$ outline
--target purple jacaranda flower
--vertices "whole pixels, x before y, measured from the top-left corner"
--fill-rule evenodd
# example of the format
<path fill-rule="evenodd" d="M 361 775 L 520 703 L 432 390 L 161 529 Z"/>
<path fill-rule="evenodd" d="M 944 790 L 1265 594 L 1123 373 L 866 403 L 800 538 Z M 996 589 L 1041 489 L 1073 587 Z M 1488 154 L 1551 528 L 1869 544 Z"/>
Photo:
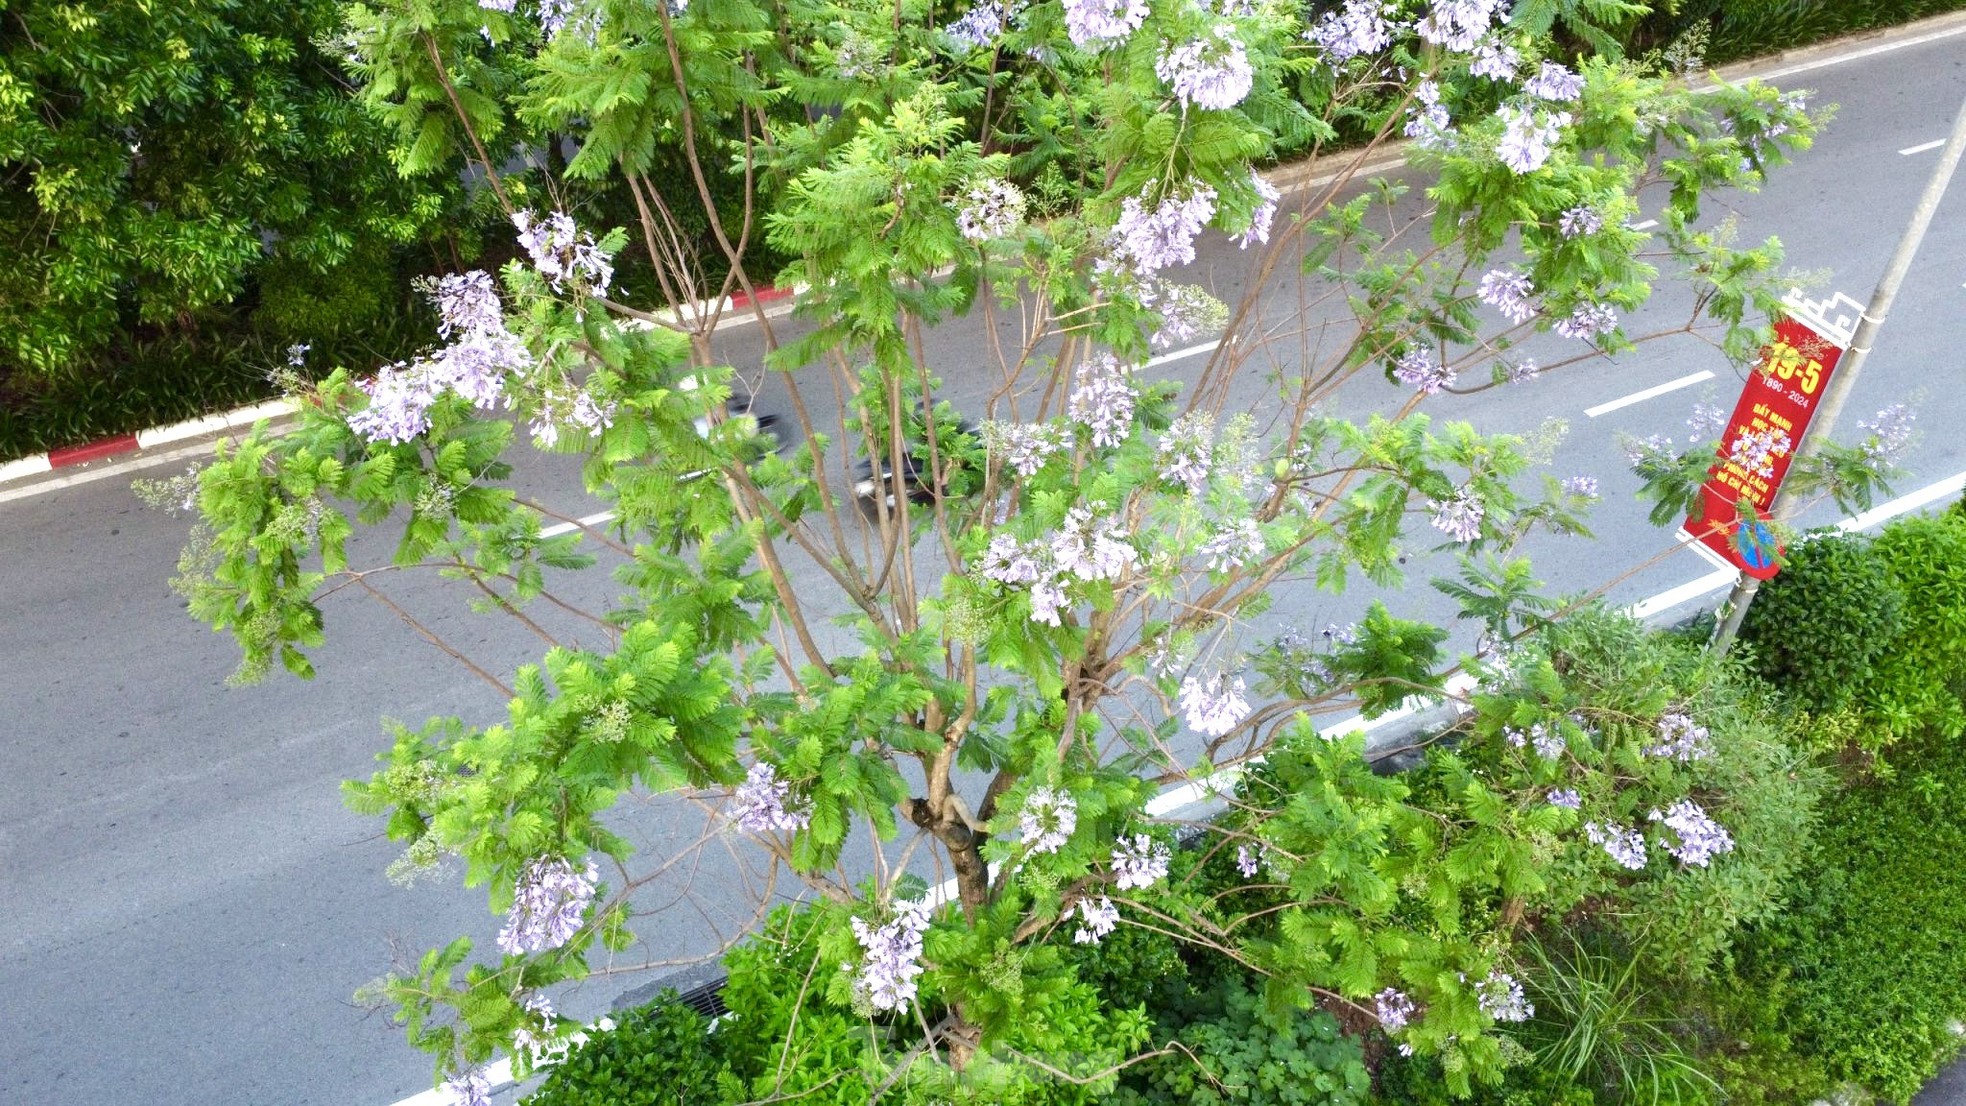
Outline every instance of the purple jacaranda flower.
<path fill-rule="evenodd" d="M 1220 737 L 1234 730 L 1250 713 L 1251 707 L 1243 695 L 1245 684 L 1241 678 L 1231 678 L 1220 672 L 1204 678 L 1191 675 L 1183 680 L 1179 694 L 1180 707 L 1190 728 L 1206 737 Z"/>
<path fill-rule="evenodd" d="M 761 761 L 751 765 L 744 782 L 735 788 L 727 815 L 743 832 L 759 835 L 775 832 L 795 833 L 804 829 L 810 821 L 810 811 L 803 804 L 790 802 L 791 784 L 780 778 L 774 765 Z"/>
<path fill-rule="evenodd" d="M 1032 790 L 1027 796 L 1019 815 L 1020 842 L 1034 855 L 1055 853 L 1066 844 L 1076 827 L 1077 805 L 1071 794 L 1046 786 L 1042 786 Z"/>
<path fill-rule="evenodd" d="M 1082 924 L 1073 934 L 1074 943 L 1096 945 L 1116 928 L 1120 913 L 1108 897 L 1102 895 L 1097 900 L 1087 897 L 1079 899 L 1077 905 Z"/>
<path fill-rule="evenodd" d="M 912 1003 L 917 994 L 919 978 L 925 970 L 920 961 L 924 950 L 923 935 L 930 926 L 927 900 L 897 903 L 894 919 L 876 928 L 858 917 L 851 919 L 851 926 L 863 951 L 863 961 L 855 983 L 856 991 L 865 997 L 874 1010 L 881 1011 L 902 1009 Z"/>
<path fill-rule="evenodd" d="M 1123 890 L 1148 888 L 1167 876 L 1172 853 L 1167 845 L 1145 834 L 1136 834 L 1129 837 L 1122 837 L 1111 851 L 1111 866 L 1117 886 Z"/>
<path fill-rule="evenodd" d="M 1445 501 L 1429 499 L 1428 506 L 1433 513 L 1430 522 L 1433 527 L 1460 543 L 1472 543 L 1480 538 L 1486 508 L 1472 489 L 1463 488 L 1458 490 L 1453 498 Z"/>
<path fill-rule="evenodd" d="M 1240 103 L 1253 88 L 1253 67 L 1232 25 L 1219 24 L 1201 38 L 1168 49 L 1157 62 L 1156 72 L 1182 104 L 1204 109 L 1226 110 Z"/>
<path fill-rule="evenodd" d="M 560 948 L 580 930 L 586 910 L 593 902 L 599 875 L 591 861 L 578 873 L 566 859 L 545 856 L 529 863 L 515 882 L 513 901 L 497 940 L 498 947 L 507 954 L 520 955 Z"/>
<path fill-rule="evenodd" d="M 1727 831 L 1690 800 L 1681 800 L 1670 805 L 1664 813 L 1654 809 L 1650 814 L 1650 819 L 1673 831 L 1678 841 L 1662 843 L 1665 850 L 1688 866 L 1706 867 L 1713 856 L 1733 851 L 1735 843 Z"/>

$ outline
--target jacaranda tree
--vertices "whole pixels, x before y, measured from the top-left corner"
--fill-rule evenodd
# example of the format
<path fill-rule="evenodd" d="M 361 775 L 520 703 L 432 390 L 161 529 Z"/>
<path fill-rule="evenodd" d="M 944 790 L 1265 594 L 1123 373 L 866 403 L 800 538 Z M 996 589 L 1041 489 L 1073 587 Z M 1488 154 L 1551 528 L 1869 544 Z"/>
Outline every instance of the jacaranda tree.
<path fill-rule="evenodd" d="M 1752 187 L 1813 133 L 1801 99 L 1755 83 L 1699 90 L 1656 65 L 1552 52 L 1633 9 L 1615 2 L 1158 0 L 894 1 L 388 0 L 345 7 L 354 72 L 409 171 L 464 171 L 508 209 L 520 251 L 500 272 L 456 272 L 432 288 L 445 344 L 416 361 L 337 375 L 306 395 L 298 427 L 221 450 L 196 491 L 206 525 L 193 611 L 238 638 L 248 679 L 279 663 L 304 677 L 324 631 L 321 596 L 352 588 L 376 595 L 510 702 L 500 724 L 445 718 L 398 730 L 382 771 L 349 789 L 420 865 L 455 855 L 507 920 L 494 951 L 456 943 L 391 979 L 390 998 L 453 1088 L 481 1098 L 480 1064 L 565 1033 L 541 991 L 638 942 L 639 888 L 679 858 L 636 854 L 619 821 L 622 796 L 665 792 L 703 805 L 706 840 L 734 833 L 810 893 L 816 953 L 788 976 L 788 1002 L 863 1019 L 897 1073 L 947 1090 L 984 1068 L 1098 1085 L 1147 1044 L 1118 1019 L 1093 1050 L 1059 1058 L 1045 1039 L 1074 998 L 1062 951 L 1133 923 L 1175 931 L 1262 970 L 1277 1006 L 1317 1004 L 1434 1055 L 1462 1091 L 1503 1064 L 1501 1025 L 1528 1015 L 1513 940 L 1541 916 L 1657 908 L 1704 920 L 1749 916 L 1773 891 L 1728 874 L 1741 857 L 1710 767 L 1733 740 L 1692 677 L 1574 687 L 1555 647 L 1513 648 L 1550 613 L 1512 549 L 1534 527 L 1578 532 L 1595 483 L 1532 477 L 1532 443 L 1424 415 L 1429 399 L 1588 369 L 1642 341 L 1678 337 L 1749 360 L 1773 300 L 1778 244 L 1740 248 L 1699 214 L 1715 190 Z M 1251 622 L 1288 589 L 1395 581 L 1411 530 L 1463 554 L 1452 592 L 1485 629 L 1478 694 L 1451 689 L 1447 632 L 1378 607 L 1347 632 L 1261 641 Z M 1352 745 L 1303 743 L 1314 715 L 1357 708 L 1372 716 L 1414 696 L 1472 699 L 1471 759 L 1422 790 L 1366 773 Z M 1299 734 L 1201 843 L 1274 894 L 1258 925 L 1170 874 L 1172 832 L 1144 813 L 1155 788 L 1247 762 Z M 429 571 L 540 637 L 540 663 L 497 672 L 388 599 L 384 580 Z M 578 457 L 610 520 L 580 523 L 513 490 L 508 452 L 519 436 Z M 770 350 L 764 379 L 719 361 L 733 299 L 769 285 L 800 288 L 789 320 L 741 301 Z M 638 201 L 633 226 L 581 227 L 544 164 L 568 178 L 620 180 Z M 1691 287 L 1693 315 L 1637 335 L 1623 323 L 1665 277 Z M 1181 276 L 1221 235 L 1248 272 L 1228 302 Z M 619 302 L 611 274 L 624 250 L 646 255 L 665 301 Z M 566 574 L 610 565 L 620 598 L 593 611 L 565 597 Z M 756 387 L 782 410 L 784 449 L 727 401 Z M 1400 140 L 1424 195 L 1361 171 Z M 721 258 L 708 267 L 675 230 L 682 210 L 709 220 Z M 1152 367 L 1157 352 L 1221 336 L 1178 380 Z M 1370 386 L 1386 408 L 1363 421 L 1330 414 L 1332 397 Z M 357 526 L 399 535 L 383 562 L 350 559 Z M 1668 193 L 1655 231 L 1629 227 L 1641 187 Z M 776 273 L 746 266 L 760 240 L 796 261 Z M 787 1094 L 785 1064 L 748 1093 Z M 938 338 L 959 317 L 967 336 L 958 355 Z M 952 372 L 982 402 L 950 403 Z M 952 897 L 920 891 L 948 873 Z"/>

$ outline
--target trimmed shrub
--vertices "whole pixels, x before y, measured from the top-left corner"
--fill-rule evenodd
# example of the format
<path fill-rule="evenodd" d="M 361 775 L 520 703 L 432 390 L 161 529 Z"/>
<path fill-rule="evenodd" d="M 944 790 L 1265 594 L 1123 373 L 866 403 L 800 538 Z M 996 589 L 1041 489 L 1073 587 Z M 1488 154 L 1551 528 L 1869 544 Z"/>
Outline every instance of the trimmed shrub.
<path fill-rule="evenodd" d="M 1922 742 L 1895 777 L 1848 789 L 1830 801 L 1816 837 L 1809 875 L 1792 890 L 1790 911 L 1761 925 L 1739 950 L 1743 988 L 1737 1002 L 1770 1007 L 1771 1015 L 1761 1021 L 1783 1027 L 1801 1065 L 1818 1065 L 1827 1082 L 1855 1082 L 1892 1101 L 1906 1102 L 1959 1046 L 1957 1027 L 1966 1010 L 1966 867 L 1958 859 L 1966 853 L 1966 751 L 1951 741 Z M 1785 1066 L 1776 1040 L 1775 1055 L 1765 1056 L 1757 1067 L 1779 1073 Z"/>
<path fill-rule="evenodd" d="M 1761 587 L 1742 625 L 1741 642 L 1752 647 L 1757 670 L 1765 678 L 1779 685 L 1795 702 L 1814 712 L 1834 712 L 1850 705 L 1863 676 L 1898 637 L 1904 625 L 1904 595 L 1879 558 L 1873 555 L 1870 538 L 1830 530 L 1814 532 L 1791 546 L 1783 571 Z"/>
<path fill-rule="evenodd" d="M 718 1035 L 711 1032 L 708 1020 L 678 1000 L 674 991 L 667 991 L 648 1004 L 619 1015 L 612 1030 L 591 1032 L 585 1043 L 572 1049 L 564 1060 L 553 1067 L 540 1089 L 525 1100 L 526 1106 L 711 1106 L 735 1100 Z"/>
<path fill-rule="evenodd" d="M 1237 970 L 1223 971 L 1216 986 L 1190 993 L 1197 1003 L 1186 1010 L 1187 1020 L 1172 1037 L 1177 1050 L 1133 1066 L 1124 1073 L 1118 1093 L 1109 1100 L 1119 1106 L 1350 1106 L 1367 1102 L 1370 1080 L 1357 1039 L 1343 1035 L 1335 1018 L 1322 1011 L 1273 1013 L 1265 1009 L 1262 998 Z"/>
<path fill-rule="evenodd" d="M 1867 709 L 1892 736 L 1900 738 L 1928 731 L 1946 739 L 1966 731 L 1966 567 L 1966 517 L 1948 513 L 1900 520 L 1887 527 L 1876 539 L 1875 552 L 1905 598 L 1903 629 L 1879 658 L 1860 690 Z"/>

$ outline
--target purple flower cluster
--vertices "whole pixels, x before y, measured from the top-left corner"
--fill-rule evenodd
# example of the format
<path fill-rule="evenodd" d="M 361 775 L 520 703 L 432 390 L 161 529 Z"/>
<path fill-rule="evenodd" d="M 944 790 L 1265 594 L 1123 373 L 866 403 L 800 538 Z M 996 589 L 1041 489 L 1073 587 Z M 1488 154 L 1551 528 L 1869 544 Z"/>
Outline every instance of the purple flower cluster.
<path fill-rule="evenodd" d="M 1235 37 L 1233 26 L 1219 23 L 1206 35 L 1191 42 L 1168 49 L 1157 62 L 1156 71 L 1182 105 L 1215 110 L 1226 110 L 1240 103 L 1253 88 L 1253 69 L 1242 43 Z"/>
<path fill-rule="evenodd" d="M 1512 266 L 1505 269 L 1490 270 L 1477 282 L 1476 295 L 1480 301 L 1496 308 L 1513 323 L 1520 324 L 1535 316 L 1539 308 L 1533 300 L 1534 287 L 1528 275 Z"/>
<path fill-rule="evenodd" d="M 1580 809 L 1582 800 L 1578 791 L 1574 789 L 1551 789 L 1547 794 L 1547 800 L 1551 805 L 1566 809 L 1575 810 Z"/>
<path fill-rule="evenodd" d="M 1541 65 L 1537 74 L 1524 82 L 1523 90 L 1533 97 L 1550 102 L 1575 102 L 1581 94 L 1583 86 L 1583 78 L 1559 63 L 1545 61 Z"/>
<path fill-rule="evenodd" d="M 1394 379 L 1424 395 L 1432 395 L 1453 384 L 1457 374 L 1450 368 L 1435 362 L 1432 351 L 1424 347 L 1414 347 L 1395 360 L 1392 372 Z"/>
<path fill-rule="evenodd" d="M 1207 330 L 1219 329 L 1227 319 L 1227 307 L 1199 286 L 1149 280 L 1142 284 L 1139 294 L 1141 306 L 1160 315 L 1160 326 L 1149 340 L 1154 347 L 1165 349 L 1186 341 Z"/>
<path fill-rule="evenodd" d="M 519 955 L 560 948 L 578 932 L 595 895 L 598 873 L 591 861 L 578 873 L 568 861 L 560 858 L 538 858 L 528 864 L 515 883 L 514 896 L 505 924 L 497 938 L 497 946 L 505 953 Z"/>
<path fill-rule="evenodd" d="M 1088 897 L 1078 899 L 1077 907 L 1083 924 L 1074 932 L 1073 939 L 1075 943 L 1096 945 L 1116 928 L 1120 914 L 1108 897 L 1102 895 L 1095 901 Z"/>
<path fill-rule="evenodd" d="M 1567 112 L 1542 113 L 1505 104 L 1496 114 L 1504 121 L 1504 133 L 1497 146 L 1497 154 L 1504 164 L 1519 175 L 1536 171 L 1546 163 L 1561 135 L 1562 128 L 1570 123 L 1572 117 Z"/>
<path fill-rule="evenodd" d="M 1576 305 L 1569 317 L 1558 322 L 1554 328 L 1559 335 L 1575 339 L 1586 340 L 1615 331 L 1619 324 L 1619 317 L 1615 309 L 1608 305 L 1589 302 L 1583 302 Z"/>
<path fill-rule="evenodd" d="M 1251 176 L 1252 187 L 1261 201 L 1252 216 L 1250 226 L 1236 238 L 1239 248 L 1246 249 L 1253 244 L 1267 244 L 1282 193 L 1252 169 Z"/>
<path fill-rule="evenodd" d="M 537 1020 L 537 1025 L 530 1021 L 521 1024 L 514 1030 L 513 1053 L 528 1052 L 535 1056 L 555 1046 L 554 1031 L 557 1023 L 554 1009 L 549 999 L 543 995 L 533 995 L 525 999 L 520 1006 Z"/>
<path fill-rule="evenodd" d="M 1138 392 L 1133 380 L 1133 367 L 1122 363 L 1109 352 L 1100 352 L 1090 357 L 1079 366 L 1073 391 L 1068 402 L 1068 416 L 1090 431 L 1092 445 L 1097 448 L 1114 448 L 1124 441 L 1131 429 Z"/>
<path fill-rule="evenodd" d="M 1390 46 L 1395 27 L 1387 18 L 1395 9 L 1383 0 L 1347 0 L 1343 8 L 1326 11 L 1306 33 L 1308 39 L 1324 50 L 1328 60 L 1335 68 L 1356 57 L 1377 53 Z"/>
<path fill-rule="evenodd" d="M 1657 719 L 1656 728 L 1659 742 L 1644 749 L 1647 755 L 1677 760 L 1683 762 L 1705 759 L 1713 755 L 1710 731 L 1683 713 L 1670 712 Z"/>
<path fill-rule="evenodd" d="M 1540 371 L 1537 361 L 1533 358 L 1524 357 L 1514 362 L 1502 361 L 1504 375 L 1508 383 L 1522 383 L 1534 379 Z"/>
<path fill-rule="evenodd" d="M 1403 135 L 1423 149 L 1448 149 L 1454 145 L 1451 120 L 1448 111 L 1440 101 L 1441 94 L 1438 83 L 1429 78 L 1421 80 L 1415 87 L 1413 95 L 1415 103 L 1408 111 L 1408 118 L 1403 130 Z"/>
<path fill-rule="evenodd" d="M 1416 29 L 1424 41 L 1457 52 L 1471 52 L 1488 33 L 1505 5 L 1503 0 L 1435 0 L 1432 9 L 1417 25 Z"/>
<path fill-rule="evenodd" d="M 1189 494 L 1199 496 L 1206 491 L 1212 463 L 1214 426 L 1212 416 L 1205 413 L 1190 413 L 1177 418 L 1161 436 L 1156 449 L 1156 470 L 1164 482 L 1183 486 Z"/>
<path fill-rule="evenodd" d="M 1076 828 L 1077 803 L 1070 794 L 1047 786 L 1042 786 L 1032 790 L 1026 798 L 1019 816 L 1020 841 L 1032 855 L 1055 853 L 1065 845 Z"/>
<path fill-rule="evenodd" d="M 1001 33 L 1014 10 L 1008 10 L 1000 0 L 982 0 L 955 22 L 944 29 L 951 40 L 974 49 L 987 45 Z"/>
<path fill-rule="evenodd" d="M 1737 436 L 1731 445 L 1728 460 L 1748 471 L 1765 479 L 1773 477 L 1774 461 L 1789 454 L 1792 447 L 1791 440 L 1786 432 L 1773 427 L 1751 430 Z"/>
<path fill-rule="evenodd" d="M 1643 836 L 1636 829 L 1629 829 L 1615 822 L 1607 822 L 1601 825 L 1595 821 L 1585 823 L 1584 829 L 1587 839 L 1599 846 L 1617 863 L 1626 869 L 1635 870 L 1644 868 L 1647 862 L 1647 852 Z"/>
<path fill-rule="evenodd" d="M 432 299 L 439 313 L 439 336 L 447 340 L 454 334 L 470 334 L 482 331 L 503 331 L 504 327 L 502 305 L 491 276 L 481 269 L 461 274 L 449 274 L 438 280 L 432 292 Z"/>
<path fill-rule="evenodd" d="M 923 935 L 929 927 L 929 907 L 926 900 L 898 903 L 896 918 L 875 928 L 860 918 L 851 918 L 851 925 L 865 956 L 854 987 L 877 1012 L 905 1008 L 916 997 L 919 978 L 922 974 Z"/>
<path fill-rule="evenodd" d="M 1892 404 L 1880 410 L 1868 420 L 1860 420 L 1859 427 L 1869 435 L 1859 448 L 1866 465 L 1877 471 L 1881 471 L 1895 463 L 1909 446 L 1915 414 L 1906 404 Z"/>
<path fill-rule="evenodd" d="M 1064 11 L 1068 36 L 1075 46 L 1099 50 L 1119 43 L 1140 27 L 1148 14 L 1148 4 L 1143 0 L 1065 0 Z"/>
<path fill-rule="evenodd" d="M 1137 834 L 1121 839 L 1111 850 L 1111 865 L 1117 886 L 1123 890 L 1148 888 L 1167 876 L 1172 854 L 1168 846 L 1145 834 Z"/>
<path fill-rule="evenodd" d="M 1670 437 L 1662 435 L 1652 435 L 1644 439 L 1627 438 L 1621 441 L 1621 446 L 1629 464 L 1636 466 L 1650 462 L 1670 461 L 1675 455 L 1674 442 Z"/>
<path fill-rule="evenodd" d="M 1030 587 L 1031 619 L 1054 626 L 1061 625 L 1059 612 L 1069 601 L 1064 589 L 1074 578 L 1085 581 L 1117 579 L 1138 562 L 1138 554 L 1120 528 L 1097 522 L 1088 508 L 1073 508 L 1055 535 L 1027 544 L 1008 534 L 996 534 L 982 556 L 978 571 L 985 578 L 1010 587 Z"/>
<path fill-rule="evenodd" d="M 490 1083 L 483 1067 L 471 1067 L 445 1080 L 443 1088 L 451 1097 L 456 1106 L 491 1106 Z"/>
<path fill-rule="evenodd" d="M 1493 968 L 1488 975 L 1476 988 L 1477 1002 L 1481 1011 L 1497 1022 L 1526 1022 L 1534 1013 L 1534 1007 L 1526 998 L 1522 983 L 1509 974 Z"/>
<path fill-rule="evenodd" d="M 1459 543 L 1472 543 L 1480 538 L 1486 508 L 1472 489 L 1462 488 L 1457 491 L 1453 499 L 1444 501 L 1429 499 L 1428 506 L 1433 513 L 1430 524 Z"/>
<path fill-rule="evenodd" d="M 1715 405 L 1704 403 L 1697 403 L 1685 423 L 1691 433 L 1687 439 L 1689 443 L 1697 443 L 1712 440 L 1721 436 L 1725 429 L 1728 417 L 1727 413 Z"/>
<path fill-rule="evenodd" d="M 1561 482 L 1561 489 L 1567 495 L 1587 499 L 1595 499 L 1599 497 L 1599 484 L 1595 477 L 1579 475 L 1567 478 Z"/>
<path fill-rule="evenodd" d="M 1238 846 L 1235 861 L 1238 872 L 1246 879 L 1253 878 L 1257 875 L 1260 865 L 1260 849 L 1246 844 Z"/>
<path fill-rule="evenodd" d="M 590 46 L 596 42 L 603 17 L 598 5 L 590 0 L 539 0 L 539 12 L 542 28 L 548 40 L 570 29 Z M 681 0 L 670 0 L 673 13 L 678 14 L 687 4 Z"/>
<path fill-rule="evenodd" d="M 744 781 L 735 788 L 727 815 L 743 832 L 759 836 L 773 831 L 795 833 L 804 829 L 810 821 L 810 811 L 801 804 L 788 804 L 792 784 L 779 778 L 775 765 L 760 761 L 751 766 Z"/>
<path fill-rule="evenodd" d="M 512 220 L 519 232 L 518 241 L 528 252 L 535 268 L 557 292 L 569 283 L 582 290 L 604 295 L 611 283 L 613 272 L 610 260 L 590 235 L 579 231 L 571 217 L 557 210 L 540 220 L 527 210 L 513 213 Z"/>
<path fill-rule="evenodd" d="M 1519 54 L 1514 48 L 1491 37 L 1476 44 L 1472 52 L 1472 60 L 1469 71 L 1473 75 L 1504 82 L 1514 80 L 1521 60 Z"/>
<path fill-rule="evenodd" d="M 1224 674 L 1217 673 L 1204 679 L 1193 676 L 1184 678 L 1179 691 L 1179 705 L 1190 728 L 1206 737 L 1220 737 L 1234 730 L 1251 713 L 1251 706 L 1244 697 L 1245 683 L 1239 676 L 1232 680 Z"/>
<path fill-rule="evenodd" d="M 1146 277 L 1160 270 L 1192 262 L 1195 256 L 1194 244 L 1204 226 L 1214 214 L 1216 195 L 1213 189 L 1198 183 L 1190 183 L 1183 191 L 1165 195 L 1151 211 L 1139 196 L 1126 197 L 1113 231 L 1111 250 L 1117 260 L 1137 276 Z"/>
<path fill-rule="evenodd" d="M 1559 231 L 1566 238 L 1574 238 L 1595 234 L 1602 229 L 1603 217 L 1599 211 L 1588 204 L 1575 206 L 1563 212 L 1559 220 Z"/>
<path fill-rule="evenodd" d="M 1374 1011 L 1383 1031 L 1389 1034 L 1402 1030 L 1417 1011 L 1417 1006 L 1409 996 L 1394 988 L 1388 987 L 1374 996 Z"/>
<path fill-rule="evenodd" d="M 957 211 L 956 222 L 962 236 L 969 241 L 982 242 L 1004 237 L 1014 232 L 1024 222 L 1026 211 L 1026 197 L 1014 184 L 1000 179 L 991 179 L 981 183 L 967 192 L 964 205 Z"/>
<path fill-rule="evenodd" d="M 1243 518 L 1224 526 L 1201 545 L 1197 552 L 1210 572 L 1228 572 L 1261 559 L 1266 554 L 1266 546 L 1261 532 L 1253 519 Z"/>
<path fill-rule="evenodd" d="M 1678 844 L 1666 843 L 1662 847 L 1687 866 L 1707 867 L 1713 856 L 1734 850 L 1734 841 L 1725 829 L 1708 816 L 1698 805 L 1689 800 L 1679 800 L 1662 812 L 1653 809 L 1649 816 L 1652 821 L 1659 822 L 1677 835 Z"/>
<path fill-rule="evenodd" d="M 1006 465 L 1020 476 L 1027 479 L 1037 473 L 1051 456 L 1063 449 L 1066 443 L 1063 428 L 1049 423 L 1028 424 L 994 424 L 986 438 L 990 440 L 992 449 L 1001 450 Z"/>

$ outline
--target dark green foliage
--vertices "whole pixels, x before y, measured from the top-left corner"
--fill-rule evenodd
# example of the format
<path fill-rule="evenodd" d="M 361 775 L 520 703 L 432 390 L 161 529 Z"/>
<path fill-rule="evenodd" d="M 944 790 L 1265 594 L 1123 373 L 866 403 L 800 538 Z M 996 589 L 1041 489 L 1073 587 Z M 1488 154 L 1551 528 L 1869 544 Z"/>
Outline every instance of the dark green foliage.
<path fill-rule="evenodd" d="M 1233 968 L 1221 972 L 1212 986 L 1192 993 L 1186 1009 L 1162 1012 L 1164 1017 L 1186 1018 L 1167 1044 L 1173 1050 L 1128 1069 L 1112 1102 L 1122 1106 L 1345 1106 L 1366 1102 L 1369 1080 L 1358 1039 L 1341 1034 L 1337 1021 L 1325 1011 L 1269 1012 L 1248 977 Z M 1157 1032 L 1154 1044 L 1164 1044 L 1165 1038 Z"/>
<path fill-rule="evenodd" d="M 0 178 L 0 235 L 17 249 L 0 274 L 0 396 L 12 413 L 0 430 L 0 457 L 190 415 L 271 391 L 249 381 L 284 358 L 262 356 L 296 342 L 357 341 L 399 355 L 403 345 L 369 335 L 400 330 L 392 318 L 404 293 L 406 267 L 435 257 L 408 251 L 445 233 L 439 221 L 457 211 L 463 188 L 455 177 L 409 182 L 389 164 L 384 136 L 350 96 L 337 58 L 324 51 L 340 22 L 335 0 L 189 0 L 159 5 L 75 5 L 31 0 L 10 4 L 0 26 Z"/>
<path fill-rule="evenodd" d="M 1872 551 L 1869 537 L 1830 531 L 1817 533 L 1792 545 L 1781 573 L 1761 587 L 1742 626 L 1741 641 L 1753 648 L 1757 670 L 1802 706 L 1820 713 L 1848 707 L 1857 690 L 1859 679 L 1898 637 L 1904 622 L 1904 595 Z"/>
<path fill-rule="evenodd" d="M 1904 629 L 1879 658 L 1860 691 L 1867 708 L 1894 737 L 1930 732 L 1950 739 L 1966 729 L 1966 583 L 1966 518 L 1954 513 L 1896 521 L 1879 535 L 1874 548 L 1884 568 L 1905 595 Z"/>
<path fill-rule="evenodd" d="M 1697 27 L 1704 27 L 1709 37 L 1704 62 L 1714 65 L 1792 49 L 1844 35 L 1898 25 L 1966 8 L 1966 0 L 1682 0 L 1675 4 L 1654 3 L 1654 14 L 1639 23 L 1631 38 L 1633 51 L 1659 47 Z"/>
<path fill-rule="evenodd" d="M 541 1087 L 525 1100 L 527 1106 L 710 1106 L 729 1101 L 728 1072 L 722 1057 L 722 1039 L 703 1016 L 678 1001 L 674 991 L 666 991 L 652 1002 L 617 1016 L 612 1030 L 590 1032 L 585 1043 L 572 1049 L 564 1060 L 553 1067 Z"/>
<path fill-rule="evenodd" d="M 1755 992 L 1739 1002 L 1771 1005 L 1773 1023 L 1792 1035 L 1792 1049 L 1817 1064 L 1833 1082 L 1854 1081 L 1894 1101 L 1905 1102 L 1960 1044 L 1954 1030 L 1966 1004 L 1966 864 L 1966 753 L 1954 742 L 1921 742 L 1896 777 L 1851 788 L 1830 802 L 1818 832 L 1809 874 L 1792 889 L 1789 911 L 1762 924 L 1742 950 L 1742 976 Z M 1784 1067 L 1779 1051 L 1757 1067 L 1780 1073 Z"/>

